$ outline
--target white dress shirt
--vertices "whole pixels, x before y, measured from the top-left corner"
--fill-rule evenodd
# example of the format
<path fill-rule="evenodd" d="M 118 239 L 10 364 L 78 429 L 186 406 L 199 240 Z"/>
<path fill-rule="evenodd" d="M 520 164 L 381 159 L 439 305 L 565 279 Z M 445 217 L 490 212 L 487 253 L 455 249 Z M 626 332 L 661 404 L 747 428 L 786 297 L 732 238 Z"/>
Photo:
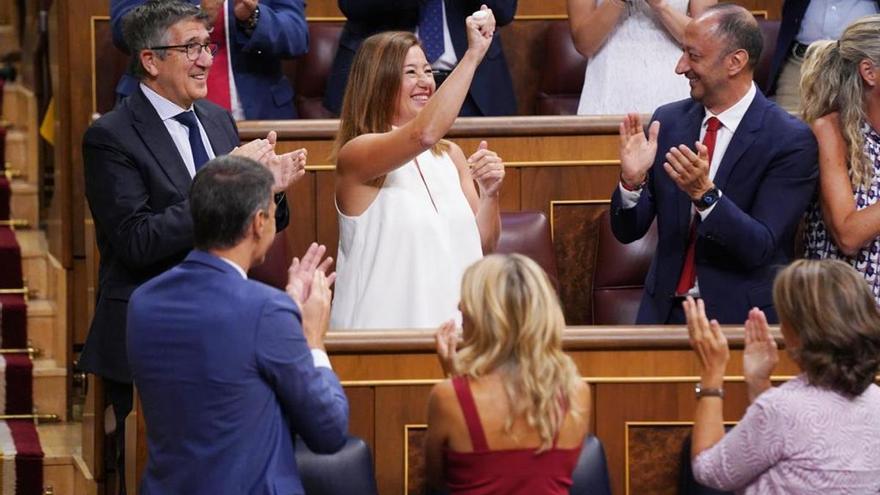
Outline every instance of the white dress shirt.
<path fill-rule="evenodd" d="M 186 110 L 160 95 L 141 82 L 140 88 L 148 100 L 152 104 L 169 133 L 191 177 L 194 177 L 196 172 L 189 140 L 189 129 L 184 125 L 173 118 L 183 112 L 193 110 L 192 106 Z M 209 160 L 215 157 L 212 147 L 204 129 L 196 113 L 196 118 L 204 147 L 207 153 Z"/>
<path fill-rule="evenodd" d="M 444 50 L 442 54 L 431 64 L 433 69 L 442 70 L 447 70 L 451 71 L 457 64 L 458 60 L 452 43 L 447 21 L 445 2 L 441 2 L 443 20 L 442 24 L 443 28 L 443 36 Z M 418 36 L 418 29 L 416 29 L 415 35 Z"/>
<path fill-rule="evenodd" d="M 321 349 L 314 348 L 310 349 L 313 361 L 315 367 L 324 367 L 332 370 L 332 368 L 329 357 L 325 351 Z M 227 258 L 221 256 L 220 259 L 231 266 L 241 275 L 243 279 L 248 279 L 247 275 L 243 268 L 233 261 Z"/>
<path fill-rule="evenodd" d="M 808 6 L 800 25 L 800 29 L 796 37 L 797 42 L 807 45 L 815 41 L 824 39 L 831 40 L 838 40 L 849 24 L 861 17 L 877 13 L 877 5 L 875 0 L 809 0 Z"/>

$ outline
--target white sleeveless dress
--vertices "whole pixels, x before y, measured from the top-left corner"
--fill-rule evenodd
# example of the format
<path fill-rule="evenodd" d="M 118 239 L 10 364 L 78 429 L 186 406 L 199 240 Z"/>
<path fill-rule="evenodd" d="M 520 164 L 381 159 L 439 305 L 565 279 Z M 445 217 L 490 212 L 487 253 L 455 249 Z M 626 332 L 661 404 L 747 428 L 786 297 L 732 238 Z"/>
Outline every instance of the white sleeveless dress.
<path fill-rule="evenodd" d="M 578 115 L 594 115 L 625 114 L 631 112 L 650 114 L 660 105 L 689 97 L 689 83 L 685 76 L 675 74 L 675 66 L 682 53 L 681 48 L 655 15 L 645 0 L 631 0 L 614 30 L 600 49 L 588 62 L 578 110 Z M 683 13 L 687 10 L 689 0 L 668 0 L 671 7 Z M 597 0 L 598 4 L 613 0 Z"/>
<path fill-rule="evenodd" d="M 339 222 L 339 240 L 335 294 L 331 312 L 331 329 L 353 330 L 435 328 L 450 318 L 461 319 L 457 309 L 463 272 L 468 266 L 482 257 L 481 243 L 475 216 L 464 195 L 456 166 L 447 154 L 437 157 L 428 150 L 416 158 L 424 176 L 424 182 L 414 160 L 388 174 L 378 194 L 366 211 L 356 217 L 346 216 L 337 209 Z"/>

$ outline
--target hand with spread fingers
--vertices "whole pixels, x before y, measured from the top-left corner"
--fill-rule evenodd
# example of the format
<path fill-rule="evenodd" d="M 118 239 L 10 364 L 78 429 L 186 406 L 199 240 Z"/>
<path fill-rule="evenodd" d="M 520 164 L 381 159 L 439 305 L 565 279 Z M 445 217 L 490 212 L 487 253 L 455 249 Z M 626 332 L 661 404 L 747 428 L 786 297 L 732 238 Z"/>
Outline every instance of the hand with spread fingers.
<path fill-rule="evenodd" d="M 771 334 L 764 312 L 756 308 L 752 308 L 744 325 L 745 331 L 745 344 L 743 356 L 743 374 L 749 390 L 749 396 L 752 401 L 765 390 L 771 387 L 770 377 L 773 369 L 779 361 L 778 348 L 775 340 Z"/>
<path fill-rule="evenodd" d="M 435 342 L 439 362 L 443 371 L 446 376 L 453 376 L 455 373 L 455 361 L 458 339 L 458 335 L 454 320 L 448 320 L 439 327 L 435 334 Z"/>
<path fill-rule="evenodd" d="M 701 366 L 701 383 L 704 388 L 721 388 L 730 352 L 726 338 L 717 320 L 709 320 L 706 315 L 704 303 L 702 299 L 695 300 L 689 295 L 683 303 L 688 328 L 690 344 L 698 356 Z"/>
<path fill-rule="evenodd" d="M 488 149 L 488 145 L 486 141 L 481 141 L 476 152 L 467 159 L 473 179 L 478 183 L 481 197 L 497 195 L 500 191 L 505 174 L 505 170 L 502 158 L 498 156 L 495 152 Z"/>
<path fill-rule="evenodd" d="M 335 272 L 325 275 L 333 262 L 333 257 L 328 257 L 322 260 L 327 247 L 313 242 L 301 259 L 295 256 L 288 270 L 288 283 L 286 287 L 287 294 L 302 308 L 304 303 L 308 300 L 311 294 L 313 281 L 315 272 L 319 272 L 326 276 L 327 288 L 331 287 L 336 277 Z"/>
<path fill-rule="evenodd" d="M 248 158 L 262 164 L 266 164 L 270 158 L 274 155 L 274 141 L 272 142 L 268 139 L 255 139 L 251 141 L 235 148 L 228 154 Z"/>
<path fill-rule="evenodd" d="M 702 143 L 696 142 L 696 152 L 684 145 L 671 148 L 665 157 L 664 169 L 676 185 L 694 201 L 698 200 L 707 192 L 715 186 L 709 177 L 710 162 L 707 147 Z"/>
<path fill-rule="evenodd" d="M 637 188 L 644 182 L 656 156 L 658 138 L 660 126 L 659 122 L 652 122 L 646 135 L 642 125 L 641 118 L 638 114 L 632 113 L 626 116 L 619 126 L 619 133 L 620 141 L 619 146 L 621 165 L 621 179 L 627 187 L 633 189 Z"/>

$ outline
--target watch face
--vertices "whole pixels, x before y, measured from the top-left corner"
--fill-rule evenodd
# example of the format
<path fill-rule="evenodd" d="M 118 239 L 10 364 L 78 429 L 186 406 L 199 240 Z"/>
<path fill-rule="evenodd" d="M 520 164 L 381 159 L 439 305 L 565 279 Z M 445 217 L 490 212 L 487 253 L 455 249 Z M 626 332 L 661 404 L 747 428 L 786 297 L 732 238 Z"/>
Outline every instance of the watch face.
<path fill-rule="evenodd" d="M 700 202 L 704 207 L 708 207 L 713 205 L 717 201 L 719 196 L 718 189 L 712 189 L 704 194 L 700 200 Z"/>

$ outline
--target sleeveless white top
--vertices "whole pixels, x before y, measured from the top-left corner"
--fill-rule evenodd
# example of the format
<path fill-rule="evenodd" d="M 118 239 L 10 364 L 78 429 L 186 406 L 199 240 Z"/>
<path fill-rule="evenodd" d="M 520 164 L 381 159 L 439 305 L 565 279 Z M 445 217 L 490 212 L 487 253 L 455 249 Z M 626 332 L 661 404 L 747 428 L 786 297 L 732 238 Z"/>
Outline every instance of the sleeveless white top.
<path fill-rule="evenodd" d="M 578 115 L 592 115 L 625 114 L 631 112 L 651 114 L 660 105 L 689 97 L 689 84 L 687 78 L 675 73 L 675 66 L 682 53 L 682 49 L 667 31 L 645 0 L 631 0 L 602 47 L 588 62 L 578 110 Z M 670 7 L 685 14 L 690 0 L 668 0 Z M 597 0 L 597 5 L 603 2 L 612 0 Z"/>
<path fill-rule="evenodd" d="M 355 217 L 345 215 L 337 210 L 339 222 L 339 242 L 337 260 L 337 277 L 331 313 L 331 329 L 360 330 L 379 329 L 436 328 L 447 319 L 461 317 L 457 309 L 463 272 L 468 266 L 482 257 L 481 242 L 475 216 L 462 190 L 460 177 L 454 163 L 446 153 L 436 157 L 428 150 L 403 166 L 389 173 L 376 197 L 364 213 Z"/>

